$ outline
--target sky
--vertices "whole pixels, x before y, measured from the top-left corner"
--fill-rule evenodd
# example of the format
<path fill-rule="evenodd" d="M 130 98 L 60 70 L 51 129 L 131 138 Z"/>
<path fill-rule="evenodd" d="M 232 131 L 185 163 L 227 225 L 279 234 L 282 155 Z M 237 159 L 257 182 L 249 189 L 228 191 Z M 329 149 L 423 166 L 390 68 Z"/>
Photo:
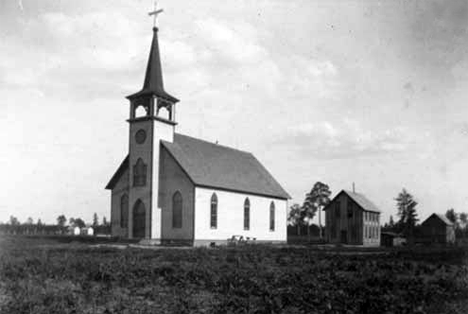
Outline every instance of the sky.
<path fill-rule="evenodd" d="M 157 4 L 165 10 L 158 18 L 160 46 L 165 90 L 181 100 L 177 109 L 177 132 L 252 152 L 292 196 L 290 203 L 302 203 L 305 195 L 318 180 L 328 184 L 334 195 L 355 183 L 357 192 L 363 193 L 382 210 L 382 223 L 397 212 L 394 198 L 405 187 L 419 203 L 417 210 L 421 220 L 436 212 L 444 213 L 448 208 L 468 212 L 468 22 L 468 1 L 405 1 L 295 0 L 222 1 L 216 0 L 182 1 L 162 0 Z M 100 217 L 110 215 L 110 193 L 104 187 L 128 151 L 128 102 L 124 97 L 141 89 L 152 35 L 152 20 L 146 13 L 154 8 L 151 0 L 50 1 L 0 0 L 0 166 L 0 221 L 6 222 L 12 214 L 23 221 L 28 217 L 52 224 L 59 214 L 91 221 L 94 212 Z"/>

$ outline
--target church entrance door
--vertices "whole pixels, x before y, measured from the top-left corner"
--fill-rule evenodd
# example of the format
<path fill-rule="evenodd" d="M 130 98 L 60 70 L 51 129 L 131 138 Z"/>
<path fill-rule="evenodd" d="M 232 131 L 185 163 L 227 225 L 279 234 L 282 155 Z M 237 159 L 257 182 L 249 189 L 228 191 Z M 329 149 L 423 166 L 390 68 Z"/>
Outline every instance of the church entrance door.
<path fill-rule="evenodd" d="M 134 206 L 133 211 L 133 238 L 144 238 L 145 236 L 145 220 L 146 212 L 145 207 L 142 201 L 138 199 Z"/>

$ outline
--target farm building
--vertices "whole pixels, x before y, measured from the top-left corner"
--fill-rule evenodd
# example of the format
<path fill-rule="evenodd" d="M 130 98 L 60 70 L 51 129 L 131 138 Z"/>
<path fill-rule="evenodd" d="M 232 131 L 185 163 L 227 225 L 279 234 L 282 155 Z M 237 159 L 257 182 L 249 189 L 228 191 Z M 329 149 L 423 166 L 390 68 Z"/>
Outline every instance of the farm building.
<path fill-rule="evenodd" d="M 324 208 L 326 224 L 325 229 L 325 235 L 327 242 L 337 244 L 346 244 L 372 246 L 380 246 L 380 210 L 369 200 L 362 194 L 343 190 L 335 196 L 328 205 Z"/>
<path fill-rule="evenodd" d="M 444 215 L 434 213 L 426 219 L 421 225 L 421 229 L 422 241 L 426 243 L 437 244 L 449 244 L 455 242 L 455 229 L 453 223 L 447 219 Z"/>
<path fill-rule="evenodd" d="M 393 232 L 381 232 L 381 246 L 392 247 L 397 246 L 401 246 L 405 244 L 406 244 L 406 239 L 400 234 Z"/>
<path fill-rule="evenodd" d="M 155 26 L 143 87 L 140 91 L 127 97 L 130 101 L 129 132 L 129 152 L 105 188 L 111 190 L 111 230 L 113 236 L 142 239 L 149 243 L 184 243 L 194 245 L 203 245 L 225 242 L 234 235 L 255 238 L 259 241 L 278 242 L 286 242 L 286 223 L 288 194 L 258 160 L 251 153 L 212 143 L 176 132 L 175 105 L 179 100 L 164 91 L 158 41 L 158 30 Z"/>

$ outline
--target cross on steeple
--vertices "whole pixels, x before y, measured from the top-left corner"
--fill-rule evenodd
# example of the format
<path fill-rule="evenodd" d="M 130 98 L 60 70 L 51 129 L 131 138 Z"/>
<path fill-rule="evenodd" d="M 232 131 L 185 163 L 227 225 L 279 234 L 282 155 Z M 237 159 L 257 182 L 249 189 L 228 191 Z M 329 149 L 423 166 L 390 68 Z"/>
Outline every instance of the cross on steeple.
<path fill-rule="evenodd" d="M 157 15 L 163 12 L 163 9 L 157 9 L 157 1 L 155 1 L 154 6 L 154 10 L 152 12 L 148 12 L 149 17 L 150 16 L 154 16 L 153 25 L 153 27 L 156 27 L 156 23 Z"/>

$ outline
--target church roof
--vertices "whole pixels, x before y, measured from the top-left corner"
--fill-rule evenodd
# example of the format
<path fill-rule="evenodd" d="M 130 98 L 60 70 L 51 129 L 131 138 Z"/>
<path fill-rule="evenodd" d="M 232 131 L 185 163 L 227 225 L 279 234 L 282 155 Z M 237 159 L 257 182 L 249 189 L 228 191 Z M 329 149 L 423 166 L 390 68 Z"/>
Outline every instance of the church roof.
<path fill-rule="evenodd" d="M 161 141 L 162 144 L 174 158 L 196 186 L 215 188 L 278 198 L 283 199 L 287 199 L 291 198 L 289 195 L 263 166 L 251 153 L 216 144 L 205 141 L 184 135 L 175 133 L 173 143 Z"/>
<path fill-rule="evenodd" d="M 143 96 L 153 95 L 161 97 L 168 100 L 172 102 L 178 102 L 178 99 L 174 97 L 169 94 L 164 90 L 162 72 L 158 40 L 157 34 L 158 30 L 155 26 L 153 29 L 153 38 L 150 51 L 143 87 L 141 91 L 126 97 L 130 99 L 133 98 L 137 98 Z"/>
<path fill-rule="evenodd" d="M 125 171 L 126 170 L 129 168 L 129 156 L 127 155 L 120 165 L 117 170 L 112 177 L 107 185 L 106 185 L 105 189 L 113 189 L 116 184 Z"/>
<path fill-rule="evenodd" d="M 256 158 L 251 153 L 216 144 L 184 135 L 175 133 L 173 143 L 161 141 L 162 144 L 196 186 L 212 188 L 277 198 L 282 199 L 290 199 L 290 196 Z M 127 155 L 107 185 L 105 189 L 112 189 L 129 166 L 129 157 Z"/>
<path fill-rule="evenodd" d="M 363 194 L 350 191 L 346 190 L 342 190 L 341 192 L 337 194 L 329 204 L 331 204 L 340 194 L 344 193 L 346 194 L 358 204 L 363 210 L 368 211 L 380 213 L 381 212 L 375 204 L 371 201 L 364 195 Z M 330 206 L 328 206 L 324 209 L 326 209 Z"/>

